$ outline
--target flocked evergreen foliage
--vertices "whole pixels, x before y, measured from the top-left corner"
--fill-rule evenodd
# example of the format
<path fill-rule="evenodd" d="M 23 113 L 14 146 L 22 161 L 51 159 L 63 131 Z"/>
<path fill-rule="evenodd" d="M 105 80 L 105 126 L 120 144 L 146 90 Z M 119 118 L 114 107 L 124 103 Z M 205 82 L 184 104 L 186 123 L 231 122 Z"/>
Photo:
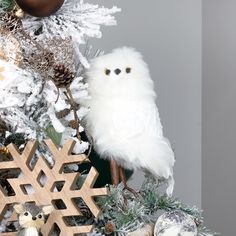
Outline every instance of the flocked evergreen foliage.
<path fill-rule="evenodd" d="M 9 11 L 13 9 L 15 5 L 15 1 L 13 0 L 1 0 L 0 3 L 0 11 Z"/>
<path fill-rule="evenodd" d="M 158 218 L 164 211 L 181 210 L 186 213 L 194 217 L 195 221 L 198 226 L 198 236 L 212 236 L 217 234 L 212 232 L 203 226 L 203 222 L 202 211 L 195 207 L 191 207 L 182 203 L 178 200 L 161 193 L 161 189 L 163 182 L 158 183 L 151 177 L 147 177 L 140 190 L 138 199 L 131 194 L 133 193 L 125 192 L 125 198 L 124 196 L 122 183 L 118 188 L 110 187 L 111 194 L 107 197 L 99 198 L 98 202 L 101 206 L 103 210 L 103 214 L 99 220 L 103 221 L 104 225 L 108 222 L 113 222 L 115 226 L 115 232 L 117 236 L 125 236 L 127 233 L 132 232 L 142 227 L 147 224 L 155 224 Z M 104 227 L 102 227 L 98 230 L 98 233 L 104 233 L 105 235 Z"/>
<path fill-rule="evenodd" d="M 42 33 L 35 37 L 42 39 L 51 38 L 58 36 L 62 38 L 66 38 L 70 35 L 76 42 L 80 44 L 85 42 L 87 38 L 102 38 L 101 27 L 103 25 L 107 26 L 117 24 L 113 14 L 118 12 L 121 10 L 115 6 L 110 9 L 97 5 L 84 2 L 84 0 L 66 0 L 61 9 L 53 15 L 44 18 L 30 17 L 26 17 L 23 21 L 24 28 L 32 35 L 36 32 L 42 27 Z"/>
<path fill-rule="evenodd" d="M 66 139 L 72 138 L 76 141 L 76 145 L 74 149 L 75 154 L 82 153 L 88 148 L 89 144 L 80 140 L 79 133 L 83 131 L 83 127 L 79 125 L 76 129 L 69 125 L 74 121 L 73 115 L 80 121 L 88 111 L 83 107 L 79 106 L 80 100 L 88 97 L 87 89 L 88 85 L 83 80 L 83 72 L 85 68 L 89 66 L 88 60 L 95 55 L 90 46 L 85 44 L 90 37 L 102 37 L 101 27 L 116 24 L 113 14 L 120 11 L 117 7 L 107 8 L 93 4 L 85 3 L 81 0 L 66 0 L 61 9 L 54 15 L 47 17 L 39 18 L 26 15 L 21 19 L 22 23 L 20 30 L 12 31 L 13 35 L 19 43 L 23 58 L 21 62 L 21 68 L 2 61 L 0 66 L 5 68 L 1 75 L 6 79 L 0 81 L 0 116 L 10 127 L 11 133 L 24 133 L 26 139 L 37 139 L 40 141 L 48 137 L 52 137 L 57 144 L 62 145 Z M 68 88 L 57 88 L 52 80 L 55 66 L 62 64 L 72 72 L 75 78 Z M 1 10 L 9 10 L 14 1 L 1 0 Z M 9 47 L 9 51 L 12 50 L 12 43 L 6 38 L 1 38 L 5 48 Z M 51 64 L 47 65 L 48 60 L 46 56 L 53 53 L 53 58 Z M 52 160 L 49 153 L 44 153 L 46 158 L 51 162 Z M 2 17 L 0 20 L 0 26 L 4 27 L 5 23 Z M 67 114 L 60 116 L 65 110 L 70 110 Z M 79 48 L 84 43 L 86 47 Z"/>

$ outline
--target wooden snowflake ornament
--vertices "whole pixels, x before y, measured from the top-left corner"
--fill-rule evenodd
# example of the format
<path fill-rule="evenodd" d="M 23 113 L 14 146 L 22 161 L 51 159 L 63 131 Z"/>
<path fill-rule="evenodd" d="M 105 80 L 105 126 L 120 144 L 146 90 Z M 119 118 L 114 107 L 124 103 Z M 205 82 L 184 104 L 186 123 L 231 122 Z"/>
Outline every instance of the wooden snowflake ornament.
<path fill-rule="evenodd" d="M 100 211 L 93 198 L 97 196 L 107 195 L 109 191 L 105 188 L 92 188 L 98 176 L 97 171 L 92 167 L 80 190 L 76 185 L 77 181 L 80 176 L 80 173 L 63 173 L 64 166 L 70 164 L 79 164 L 88 161 L 87 156 L 83 154 L 79 155 L 72 155 L 71 153 L 74 147 L 75 143 L 73 140 L 68 141 L 60 151 L 51 140 L 46 140 L 45 142 L 54 157 L 55 163 L 53 167 L 50 167 L 44 157 L 41 156 L 33 167 L 29 166 L 38 146 L 36 141 L 29 141 L 21 155 L 16 147 L 12 143 L 8 147 L 13 159 L 5 162 L 0 162 L 0 171 L 13 170 L 19 169 L 21 173 L 18 178 L 8 179 L 8 181 L 14 191 L 14 196 L 9 196 L 1 186 L 0 189 L 0 221 L 2 220 L 7 210 L 15 203 L 34 202 L 38 205 L 48 205 L 53 204 L 55 209 L 49 217 L 46 223 L 42 229 L 42 234 L 45 236 L 49 236 L 56 224 L 60 231 L 60 235 L 65 236 L 63 235 L 71 236 L 82 233 L 88 233 L 92 231 L 93 227 L 92 225 L 79 226 L 69 226 L 66 221 L 66 217 L 77 216 L 83 216 L 76 204 L 76 199 L 82 199 L 95 217 L 99 217 Z M 33 192 L 28 193 L 26 190 L 26 186 L 31 186 Z M 4 233 L 0 235 L 9 236 L 17 235 L 14 233 Z M 63 209 L 57 207 L 58 201 L 63 203 Z M 58 184 L 59 182 L 61 185 L 60 189 L 55 188 Z M 42 176 L 46 177 L 46 182 L 42 180 Z"/>

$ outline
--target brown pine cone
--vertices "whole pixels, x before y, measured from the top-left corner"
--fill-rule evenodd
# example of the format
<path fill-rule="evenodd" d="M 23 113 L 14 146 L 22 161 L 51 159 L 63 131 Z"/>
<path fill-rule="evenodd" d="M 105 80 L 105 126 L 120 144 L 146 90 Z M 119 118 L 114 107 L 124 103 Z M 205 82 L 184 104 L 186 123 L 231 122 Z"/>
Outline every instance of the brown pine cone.
<path fill-rule="evenodd" d="M 115 229 L 115 226 L 113 222 L 110 221 L 106 223 L 105 228 L 105 233 L 109 235 L 110 234 L 114 233 Z"/>
<path fill-rule="evenodd" d="M 70 71 L 70 69 L 66 67 L 62 64 L 54 66 L 54 75 L 53 79 L 52 79 L 55 84 L 57 88 L 65 88 L 69 87 L 73 80 L 74 80 L 75 76 L 75 74 L 74 73 Z"/>

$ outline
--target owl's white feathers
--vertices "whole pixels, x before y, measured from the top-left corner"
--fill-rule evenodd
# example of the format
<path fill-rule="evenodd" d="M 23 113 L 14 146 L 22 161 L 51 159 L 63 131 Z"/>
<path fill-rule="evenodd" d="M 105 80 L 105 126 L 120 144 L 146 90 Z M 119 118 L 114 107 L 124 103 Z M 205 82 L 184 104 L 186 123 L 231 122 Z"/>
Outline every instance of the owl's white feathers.
<path fill-rule="evenodd" d="M 159 116 L 158 108 L 155 103 L 156 96 L 152 79 L 151 79 L 147 65 L 143 60 L 141 54 L 133 49 L 124 47 L 115 50 L 109 54 L 103 55 L 95 59 L 91 62 L 91 66 L 87 74 L 91 99 L 87 101 L 90 111 L 85 119 L 87 131 L 92 137 L 96 151 L 104 158 L 113 158 L 123 167 L 132 169 L 145 168 L 158 177 L 164 178 L 169 180 L 169 186 L 167 190 L 167 194 L 171 195 L 173 191 L 173 187 L 174 183 L 173 176 L 174 154 L 167 139 L 163 137 L 163 131 Z"/>

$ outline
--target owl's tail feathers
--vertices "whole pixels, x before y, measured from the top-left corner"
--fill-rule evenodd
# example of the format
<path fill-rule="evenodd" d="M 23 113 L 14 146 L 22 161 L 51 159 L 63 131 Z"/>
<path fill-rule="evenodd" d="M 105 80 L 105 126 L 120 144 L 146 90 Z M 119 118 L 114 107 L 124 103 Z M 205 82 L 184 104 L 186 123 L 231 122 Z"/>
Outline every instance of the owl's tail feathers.
<path fill-rule="evenodd" d="M 148 144 L 146 143 L 149 147 L 150 148 L 145 148 L 140 152 L 144 152 L 142 154 L 143 158 L 141 160 L 143 167 L 149 170 L 152 174 L 158 178 L 163 178 L 167 180 L 168 186 L 166 192 L 168 196 L 171 196 L 173 192 L 174 187 L 173 168 L 175 162 L 174 153 L 170 145 L 168 140 L 162 137 L 163 138 L 155 138 L 151 140 L 149 140 Z"/>
<path fill-rule="evenodd" d="M 167 186 L 166 192 L 167 196 L 170 196 L 168 197 L 172 196 L 174 188 L 175 180 L 174 182 L 173 174 L 168 180 L 168 188 Z"/>

